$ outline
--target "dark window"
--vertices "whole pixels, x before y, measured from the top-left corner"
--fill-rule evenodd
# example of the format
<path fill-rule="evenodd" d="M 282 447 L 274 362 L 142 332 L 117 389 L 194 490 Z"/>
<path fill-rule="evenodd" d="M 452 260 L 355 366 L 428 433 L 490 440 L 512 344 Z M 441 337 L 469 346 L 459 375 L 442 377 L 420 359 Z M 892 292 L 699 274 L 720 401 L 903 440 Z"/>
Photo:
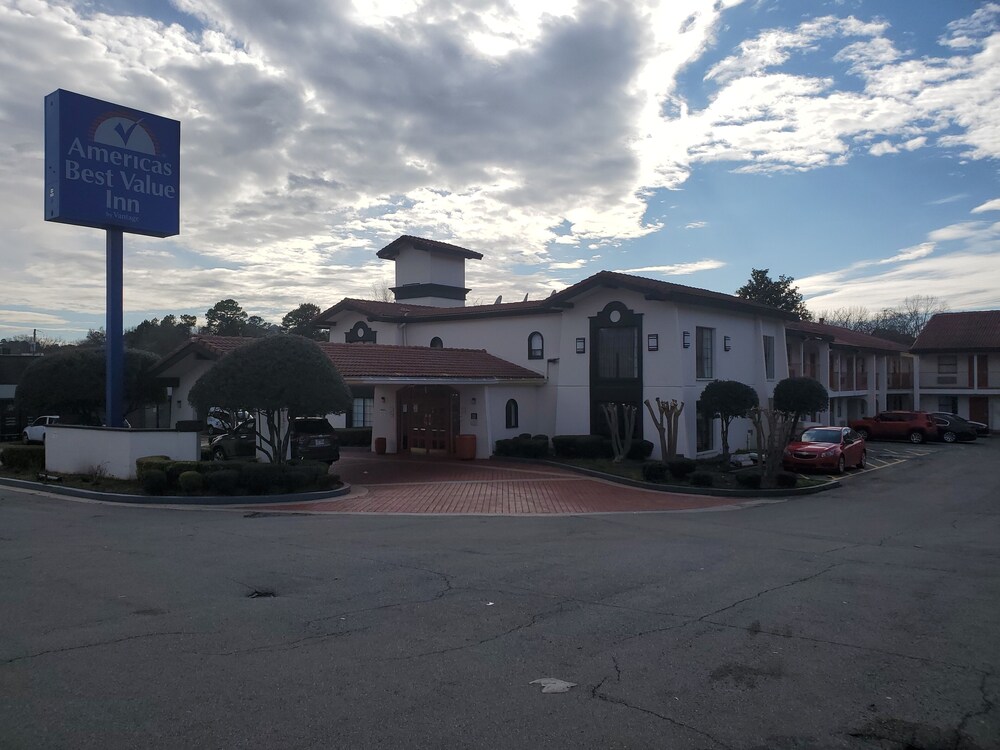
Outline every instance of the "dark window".
<path fill-rule="evenodd" d="M 714 449 L 714 414 L 706 412 L 702 407 L 701 403 L 699 400 L 696 404 L 696 450 L 699 452 L 708 451 Z"/>
<path fill-rule="evenodd" d="M 714 377 L 714 329 L 708 328 L 696 327 L 696 377 L 699 379 L 708 379 Z"/>
<path fill-rule="evenodd" d="M 619 328 L 598 328 L 598 377 L 606 379 L 638 378 L 638 327 L 621 327 Z"/>
<path fill-rule="evenodd" d="M 532 360 L 542 359 L 544 356 L 544 347 L 542 335 L 538 332 L 534 332 L 529 335 L 528 342 L 528 358 Z"/>
<path fill-rule="evenodd" d="M 773 336 L 763 335 L 763 342 L 765 369 L 765 375 L 767 379 L 774 379 L 775 375 L 775 339 Z"/>
<path fill-rule="evenodd" d="M 374 399 L 371 397 L 365 398 L 353 398 L 353 406 L 351 416 L 351 427 L 372 427 L 372 414 L 374 406 Z"/>
<path fill-rule="evenodd" d="M 509 399 L 506 404 L 505 412 L 506 416 L 506 428 L 515 428 L 519 427 L 518 410 L 518 405 L 515 399 Z"/>
<path fill-rule="evenodd" d="M 436 336 L 431 339 L 430 344 L 430 348 L 443 348 L 443 342 L 441 338 Z"/>
<path fill-rule="evenodd" d="M 957 374 L 957 355 L 939 355 L 938 360 L 938 374 Z"/>

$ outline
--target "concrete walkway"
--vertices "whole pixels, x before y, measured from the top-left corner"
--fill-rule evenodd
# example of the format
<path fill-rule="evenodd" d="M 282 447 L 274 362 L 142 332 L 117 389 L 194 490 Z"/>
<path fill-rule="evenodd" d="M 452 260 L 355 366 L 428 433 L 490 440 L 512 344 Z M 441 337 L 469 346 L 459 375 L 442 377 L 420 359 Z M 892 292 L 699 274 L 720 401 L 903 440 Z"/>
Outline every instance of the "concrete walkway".
<path fill-rule="evenodd" d="M 560 468 L 498 460 L 462 461 L 422 457 L 395 456 L 345 451 L 334 469 L 354 490 L 348 495 L 337 499 L 254 507 L 288 511 L 375 513 L 516 515 L 529 514 L 565 514 L 694 510 L 734 507 L 760 501 L 750 498 L 728 498 L 645 490 L 574 473 Z"/>

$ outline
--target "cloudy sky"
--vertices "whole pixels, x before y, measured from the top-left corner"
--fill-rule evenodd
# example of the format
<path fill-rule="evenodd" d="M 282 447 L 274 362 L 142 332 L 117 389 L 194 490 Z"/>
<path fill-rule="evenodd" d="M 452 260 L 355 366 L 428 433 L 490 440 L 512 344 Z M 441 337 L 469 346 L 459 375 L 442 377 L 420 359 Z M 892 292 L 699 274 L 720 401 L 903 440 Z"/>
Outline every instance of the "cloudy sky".
<path fill-rule="evenodd" d="M 377 250 L 404 232 L 450 242 L 484 253 L 484 261 L 468 263 L 469 302 L 538 298 L 601 270 L 621 271 L 731 293 L 758 267 L 794 277 L 814 312 L 861 304 L 877 309 L 918 293 L 938 296 L 954 310 L 1000 308 L 1000 4 L 966 1 L 618 0 L 353 0 L 172 0 L 4 0 L 0 16 L 0 337 L 32 333 L 73 340 L 104 323 L 104 233 L 43 221 L 43 97 L 59 87 L 181 120 L 181 235 L 166 240 L 125 235 L 125 325 L 168 313 L 200 315 L 225 296 L 272 321 L 306 300 L 325 307 L 345 296 L 372 296 L 373 285 L 392 281 L 392 264 L 374 258 Z"/>

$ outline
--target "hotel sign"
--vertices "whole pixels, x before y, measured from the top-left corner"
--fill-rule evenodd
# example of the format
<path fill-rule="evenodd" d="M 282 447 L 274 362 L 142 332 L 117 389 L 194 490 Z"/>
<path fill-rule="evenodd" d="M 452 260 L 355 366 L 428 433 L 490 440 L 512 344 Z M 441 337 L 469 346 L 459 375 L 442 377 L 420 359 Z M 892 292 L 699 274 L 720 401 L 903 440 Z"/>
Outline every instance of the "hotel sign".
<path fill-rule="evenodd" d="M 60 89 L 45 97 L 45 220 L 160 237 L 179 234 L 180 122 Z"/>

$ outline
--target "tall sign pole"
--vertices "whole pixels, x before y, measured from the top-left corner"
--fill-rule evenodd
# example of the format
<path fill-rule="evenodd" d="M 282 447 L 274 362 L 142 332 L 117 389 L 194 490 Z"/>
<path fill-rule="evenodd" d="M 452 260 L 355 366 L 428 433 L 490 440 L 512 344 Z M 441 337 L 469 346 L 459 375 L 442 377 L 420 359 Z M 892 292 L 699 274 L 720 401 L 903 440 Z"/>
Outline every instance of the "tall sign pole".
<path fill-rule="evenodd" d="M 45 220 L 106 229 L 106 425 L 120 428 L 124 422 L 123 273 L 123 236 L 125 232 L 165 238 L 179 233 L 180 122 L 60 89 L 45 97 Z"/>

